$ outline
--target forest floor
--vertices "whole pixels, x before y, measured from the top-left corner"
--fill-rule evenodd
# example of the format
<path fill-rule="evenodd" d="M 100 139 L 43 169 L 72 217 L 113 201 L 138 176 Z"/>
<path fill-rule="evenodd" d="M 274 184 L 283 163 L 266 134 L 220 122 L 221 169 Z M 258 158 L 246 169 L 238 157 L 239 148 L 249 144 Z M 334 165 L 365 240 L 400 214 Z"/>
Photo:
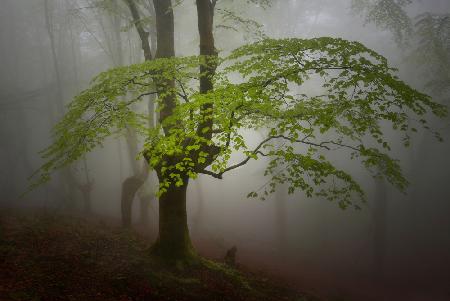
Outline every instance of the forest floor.
<path fill-rule="evenodd" d="M 48 212 L 0 210 L 0 301 L 15 300 L 118 300 L 123 301 L 132 300 L 199 301 L 230 300 L 280 301 L 284 300 L 303 301 L 316 301 L 320 299 L 291 288 L 282 282 L 260 272 L 252 272 L 242 267 L 235 269 L 217 261 L 189 269 L 184 268 L 169 269 L 155 262 L 149 255 L 150 240 L 134 231 L 124 230 L 119 226 L 93 220 Z"/>

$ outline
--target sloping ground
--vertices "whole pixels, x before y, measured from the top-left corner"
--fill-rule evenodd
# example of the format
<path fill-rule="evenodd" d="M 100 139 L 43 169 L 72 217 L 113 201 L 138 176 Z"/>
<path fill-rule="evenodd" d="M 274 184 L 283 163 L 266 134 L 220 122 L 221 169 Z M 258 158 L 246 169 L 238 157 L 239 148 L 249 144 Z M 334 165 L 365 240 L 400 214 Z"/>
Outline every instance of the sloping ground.
<path fill-rule="evenodd" d="M 203 265 L 194 268 L 170 270 L 158 264 L 148 256 L 149 241 L 135 233 L 100 223 L 74 217 L 44 213 L 35 213 L 0 210 L 0 300 L 114 300 L 197 301 L 231 300 L 268 301 L 274 300 L 312 301 L 317 299 L 288 288 L 262 275 L 231 269 L 222 264 L 208 261 Z"/>

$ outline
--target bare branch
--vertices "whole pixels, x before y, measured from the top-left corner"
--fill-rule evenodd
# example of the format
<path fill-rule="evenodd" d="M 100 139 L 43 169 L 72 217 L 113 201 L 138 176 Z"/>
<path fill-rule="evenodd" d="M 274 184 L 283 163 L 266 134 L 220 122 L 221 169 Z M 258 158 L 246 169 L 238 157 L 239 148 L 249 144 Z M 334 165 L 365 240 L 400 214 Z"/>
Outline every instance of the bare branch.
<path fill-rule="evenodd" d="M 189 98 L 185 90 L 184 86 L 180 80 L 176 78 L 175 79 L 176 81 L 180 86 L 183 93 L 177 93 L 178 95 L 184 99 L 186 103 L 189 103 Z"/>

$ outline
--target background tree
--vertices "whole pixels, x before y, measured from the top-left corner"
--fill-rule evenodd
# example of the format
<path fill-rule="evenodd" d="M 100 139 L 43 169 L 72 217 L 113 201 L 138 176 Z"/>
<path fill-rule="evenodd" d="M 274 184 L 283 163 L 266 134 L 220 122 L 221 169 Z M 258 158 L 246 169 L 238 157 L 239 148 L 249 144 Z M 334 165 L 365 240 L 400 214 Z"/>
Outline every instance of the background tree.
<path fill-rule="evenodd" d="M 449 75 L 449 39 L 450 25 L 448 14 L 441 15 L 428 12 L 415 16 L 408 12 L 408 6 L 419 3 L 418 1 L 408 0 L 353 0 L 353 9 L 364 16 L 366 23 L 374 23 L 377 27 L 391 32 L 396 42 L 404 51 L 403 59 L 408 61 L 415 66 L 412 72 L 418 74 L 417 78 L 421 81 L 420 86 L 441 103 L 449 103 L 445 99 L 446 92 L 450 86 Z M 388 191 L 385 183 L 377 180 L 373 208 L 373 249 L 373 263 L 374 275 L 378 280 L 382 280 L 383 269 L 387 247 L 388 201 Z M 411 168 L 410 175 L 420 182 L 420 176 L 429 164 L 429 157 L 431 137 L 425 133 L 417 145 L 415 153 L 410 151 Z M 417 233 L 421 232 L 418 227 L 421 214 L 419 207 L 421 200 L 417 190 L 417 185 L 414 185 L 409 193 L 412 211 L 411 218 L 415 234 L 409 239 L 415 242 L 419 241 Z"/>

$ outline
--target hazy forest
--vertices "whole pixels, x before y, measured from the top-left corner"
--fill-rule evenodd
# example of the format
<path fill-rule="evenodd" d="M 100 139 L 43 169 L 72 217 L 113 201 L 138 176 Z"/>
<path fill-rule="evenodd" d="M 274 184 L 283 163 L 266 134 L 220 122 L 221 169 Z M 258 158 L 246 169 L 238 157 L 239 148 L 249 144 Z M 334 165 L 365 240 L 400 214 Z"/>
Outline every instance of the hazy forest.
<path fill-rule="evenodd" d="M 0 301 L 94 300 L 253 301 L 450 301 L 450 156 L 450 2 L 446 0 L 0 0 Z"/>

